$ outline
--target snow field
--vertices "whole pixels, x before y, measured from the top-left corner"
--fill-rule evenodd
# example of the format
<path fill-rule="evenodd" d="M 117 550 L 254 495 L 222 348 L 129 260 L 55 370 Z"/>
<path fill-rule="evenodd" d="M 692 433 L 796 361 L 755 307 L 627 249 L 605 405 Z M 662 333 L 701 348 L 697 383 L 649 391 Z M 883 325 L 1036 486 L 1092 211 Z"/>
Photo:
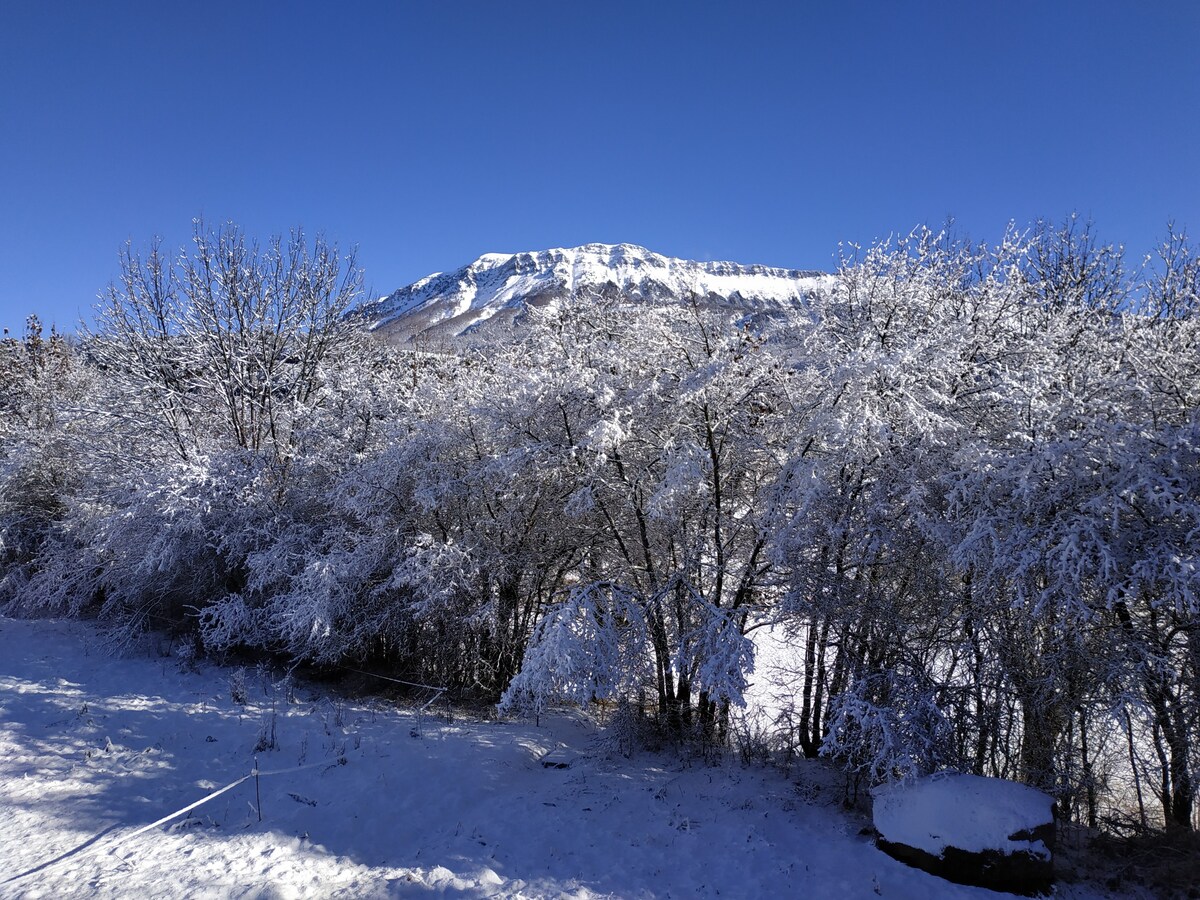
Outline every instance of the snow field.
<path fill-rule="evenodd" d="M 541 725 L 424 718 L 422 736 L 414 737 L 415 715 L 379 702 L 347 703 L 300 686 L 293 692 L 250 669 L 244 706 L 230 699 L 232 670 L 207 664 L 188 666 L 173 658 L 112 658 L 95 649 L 96 633 L 82 623 L 0 620 L 0 898 L 145 897 L 262 898 L 453 896 L 534 898 L 783 897 L 985 897 L 992 892 L 945 883 L 886 857 L 858 832 L 864 820 L 842 812 L 816 772 L 787 778 L 773 770 L 685 763 L 668 754 L 608 758 L 600 751 L 595 725 L 580 715 L 556 714 Z M 258 821 L 253 778 L 168 824 L 135 835 L 136 830 L 247 775 L 270 724 L 273 693 L 276 747 L 258 752 L 262 771 L 303 769 L 260 779 L 262 822 Z M 544 767 L 543 756 L 571 761 L 566 769 Z"/>

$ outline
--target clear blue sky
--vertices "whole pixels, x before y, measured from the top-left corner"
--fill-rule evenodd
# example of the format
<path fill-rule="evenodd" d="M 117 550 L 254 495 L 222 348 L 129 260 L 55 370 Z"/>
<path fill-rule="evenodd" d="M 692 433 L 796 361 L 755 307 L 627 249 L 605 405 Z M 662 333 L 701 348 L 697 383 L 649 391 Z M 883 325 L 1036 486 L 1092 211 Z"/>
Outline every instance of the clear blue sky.
<path fill-rule="evenodd" d="M 1074 210 L 1093 218 L 1101 235 L 1140 255 L 1153 247 L 1170 219 L 1200 231 L 1200 2 L 1072 2 L 518 2 L 71 2 L 0 0 L 0 323 L 16 330 L 30 311 L 70 328 L 117 272 L 116 252 L 127 238 L 143 248 L 158 234 L 173 248 L 185 244 L 193 217 L 235 222 L 264 238 L 297 225 L 358 248 L 373 292 L 386 293 L 430 272 L 457 267 L 485 253 L 627 240 L 673 256 L 812 268 L 831 268 L 839 240 L 863 242 L 954 216 L 962 233 L 994 240 L 1009 220 L 1061 219 Z"/>

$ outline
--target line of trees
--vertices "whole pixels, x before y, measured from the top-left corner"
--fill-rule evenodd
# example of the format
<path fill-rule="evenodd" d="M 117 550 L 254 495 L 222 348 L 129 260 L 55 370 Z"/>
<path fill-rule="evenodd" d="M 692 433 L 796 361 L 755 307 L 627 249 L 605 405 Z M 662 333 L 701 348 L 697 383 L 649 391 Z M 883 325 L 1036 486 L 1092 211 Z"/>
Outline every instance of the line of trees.
<path fill-rule="evenodd" d="M 0 343 L 0 603 L 8 614 L 94 615 L 123 629 L 165 628 L 209 651 L 248 647 L 314 663 L 363 662 L 527 710 L 557 700 L 646 702 L 666 732 L 722 740 L 754 674 L 754 630 L 769 625 L 793 636 L 796 689 L 783 738 L 807 755 L 829 754 L 856 777 L 879 781 L 947 766 L 1021 779 L 1056 794 L 1065 813 L 1097 827 L 1123 816 L 1180 829 L 1195 828 L 1200 725 L 1200 263 L 1184 236 L 1171 233 L 1154 262 L 1127 272 L 1123 255 L 1074 219 L 981 247 L 927 231 L 856 253 L 809 298 L 769 313 L 581 297 L 529 313 L 514 331 L 437 352 L 381 345 L 344 316 L 362 290 L 354 259 L 298 233 L 258 248 L 235 229 L 197 230 L 193 250 L 176 258 L 126 251 L 92 329 L 67 342 L 31 321 L 23 338 Z"/>

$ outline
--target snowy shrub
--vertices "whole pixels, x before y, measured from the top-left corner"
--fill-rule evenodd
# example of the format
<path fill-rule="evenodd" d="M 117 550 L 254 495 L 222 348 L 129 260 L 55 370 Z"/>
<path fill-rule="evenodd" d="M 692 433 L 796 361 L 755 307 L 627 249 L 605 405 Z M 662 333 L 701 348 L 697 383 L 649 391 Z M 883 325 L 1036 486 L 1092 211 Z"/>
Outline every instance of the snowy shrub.
<path fill-rule="evenodd" d="M 583 705 L 595 700 L 617 699 L 637 689 L 646 664 L 647 638 L 642 610 L 628 590 L 612 583 L 597 583 L 575 591 L 569 599 L 544 619 L 526 653 L 523 667 L 500 699 L 500 710 L 505 713 L 537 714 L 553 701 L 567 701 Z"/>
<path fill-rule="evenodd" d="M 198 613 L 197 620 L 200 636 L 204 646 L 211 650 L 227 650 L 242 644 L 251 643 L 257 634 L 254 614 L 240 593 L 231 593 L 213 602 Z"/>
<path fill-rule="evenodd" d="M 950 727 L 928 688 L 890 673 L 860 678 L 847 691 L 831 699 L 826 735 L 820 752 L 837 762 L 855 782 L 864 779 L 871 785 L 889 781 L 913 779 L 945 767 L 954 760 L 949 742 Z"/>
<path fill-rule="evenodd" d="M 715 608 L 694 596 L 693 607 L 700 622 L 699 626 L 689 634 L 685 645 L 691 657 L 690 665 L 685 668 L 694 671 L 694 682 L 702 688 L 710 698 L 738 707 L 744 706 L 748 675 L 754 670 L 754 645 L 735 620 L 735 612 Z"/>
<path fill-rule="evenodd" d="M 240 666 L 231 673 L 229 680 L 229 685 L 230 697 L 233 703 L 240 705 L 246 705 L 248 702 L 248 688 L 245 669 Z"/>
<path fill-rule="evenodd" d="M 761 717 L 747 714 L 742 710 L 730 712 L 729 723 L 729 733 L 732 744 L 743 764 L 762 763 L 770 762 L 774 754 L 775 734 L 770 724 Z M 784 762 L 790 762 L 790 757 L 785 754 Z"/>
<path fill-rule="evenodd" d="M 654 717 L 647 714 L 642 699 L 634 700 L 622 698 L 617 703 L 604 725 L 598 745 L 602 752 L 619 755 L 627 759 L 638 751 L 658 752 L 664 746 L 665 736 L 661 727 Z"/>
<path fill-rule="evenodd" d="M 74 499 L 85 483 L 86 467 L 76 442 L 87 440 L 88 418 L 70 407 L 81 406 L 94 389 L 95 378 L 60 334 L 53 330 L 48 340 L 42 337 L 42 325 L 35 315 L 28 318 L 23 338 L 0 338 L 0 608 L 11 602 L 13 611 L 28 607 L 27 585 L 40 568 L 39 558 L 60 527 Z"/>

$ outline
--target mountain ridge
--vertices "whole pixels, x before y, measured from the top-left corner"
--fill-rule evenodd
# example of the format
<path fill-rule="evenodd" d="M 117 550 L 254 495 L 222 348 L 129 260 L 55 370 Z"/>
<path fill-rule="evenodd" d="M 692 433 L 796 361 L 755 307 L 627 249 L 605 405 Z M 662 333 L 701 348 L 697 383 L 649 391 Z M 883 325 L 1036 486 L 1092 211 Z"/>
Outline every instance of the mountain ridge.
<path fill-rule="evenodd" d="M 613 292 L 649 302 L 674 303 L 695 295 L 707 303 L 755 312 L 799 302 L 829 277 L 826 273 L 723 261 L 700 262 L 664 256 L 632 243 L 589 243 L 574 247 L 512 253 L 486 253 L 455 271 L 433 273 L 386 296 L 359 306 L 354 313 L 370 330 L 390 340 L 402 343 L 420 337 L 452 338 L 514 320 L 529 306 L 545 306 L 580 292 L 591 291 L 599 295 Z"/>

